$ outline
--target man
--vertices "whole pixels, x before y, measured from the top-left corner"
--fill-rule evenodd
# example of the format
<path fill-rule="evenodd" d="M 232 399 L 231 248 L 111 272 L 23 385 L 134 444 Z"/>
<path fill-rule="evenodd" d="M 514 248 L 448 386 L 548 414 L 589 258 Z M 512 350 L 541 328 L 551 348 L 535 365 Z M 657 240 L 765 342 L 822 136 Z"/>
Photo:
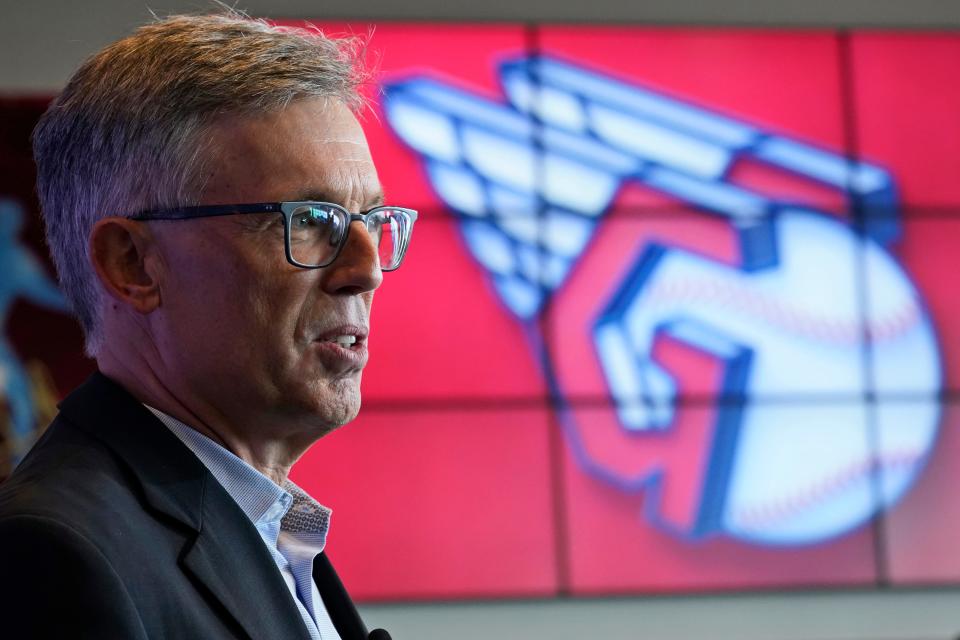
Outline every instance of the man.
<path fill-rule="evenodd" d="M 277 28 L 235 15 L 168 18 L 142 28 L 86 61 L 44 116 L 34 135 L 41 205 L 60 281 L 85 330 L 88 349 L 100 371 L 62 402 L 60 415 L 0 491 L 0 566 L 5 584 L 1 625 L 10 638 L 367 638 L 367 631 L 323 552 L 330 512 L 286 479 L 291 467 L 316 440 L 355 417 L 359 409 L 361 372 L 366 362 L 372 293 L 403 258 L 416 212 L 382 206 L 382 191 L 360 126 L 352 112 L 361 104 L 350 45 L 307 32 Z"/>

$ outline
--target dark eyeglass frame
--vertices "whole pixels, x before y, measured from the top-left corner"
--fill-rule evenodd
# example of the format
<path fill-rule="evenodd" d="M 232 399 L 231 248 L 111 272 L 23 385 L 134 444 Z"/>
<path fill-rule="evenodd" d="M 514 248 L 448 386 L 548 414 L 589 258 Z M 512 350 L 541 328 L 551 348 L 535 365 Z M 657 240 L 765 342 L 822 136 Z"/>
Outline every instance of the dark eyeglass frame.
<path fill-rule="evenodd" d="M 408 231 L 401 240 L 401 245 L 398 249 L 399 257 L 395 266 L 385 268 L 381 265 L 382 271 L 394 271 L 401 265 L 412 235 L 412 229 L 418 214 L 416 210 L 392 206 L 378 206 L 361 213 L 351 213 L 344 207 L 335 203 L 316 201 L 286 201 L 280 202 L 214 205 L 204 205 L 169 209 L 144 211 L 128 217 L 132 220 L 143 221 L 168 220 L 182 220 L 240 214 L 253 214 L 280 213 L 284 219 L 284 241 L 286 258 L 289 263 L 302 269 L 314 269 L 326 267 L 333 263 L 340 254 L 347 241 L 353 221 L 361 221 L 370 233 L 371 216 L 381 211 L 386 210 L 401 212 L 409 217 Z M 305 264 L 294 259 L 291 249 L 291 226 L 294 214 L 303 207 L 328 207 L 338 210 L 344 215 L 346 227 L 331 258 L 322 264 L 316 265 Z"/>

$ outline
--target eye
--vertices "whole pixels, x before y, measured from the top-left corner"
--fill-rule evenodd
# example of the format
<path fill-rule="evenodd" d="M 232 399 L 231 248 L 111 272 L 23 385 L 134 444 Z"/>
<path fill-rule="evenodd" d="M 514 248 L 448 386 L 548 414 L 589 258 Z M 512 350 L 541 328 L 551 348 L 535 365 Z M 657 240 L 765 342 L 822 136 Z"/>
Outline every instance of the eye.
<path fill-rule="evenodd" d="M 315 207 L 311 207 L 298 212 L 293 215 L 291 226 L 296 228 L 305 229 L 328 224 L 330 216 L 329 212 L 323 210 Z"/>
<path fill-rule="evenodd" d="M 320 234 L 331 233 L 330 229 L 336 222 L 336 217 L 333 212 L 317 207 L 304 207 L 297 210 L 292 214 L 290 224 L 291 232 L 297 236 L 304 238 L 309 237 L 316 237 L 315 234 L 322 233 Z"/>
<path fill-rule="evenodd" d="M 342 215 L 338 210 L 315 206 L 303 206 L 292 213 L 290 221 L 290 243 L 309 244 L 325 243 L 331 246 L 338 246 L 346 232 L 346 226 Z"/>

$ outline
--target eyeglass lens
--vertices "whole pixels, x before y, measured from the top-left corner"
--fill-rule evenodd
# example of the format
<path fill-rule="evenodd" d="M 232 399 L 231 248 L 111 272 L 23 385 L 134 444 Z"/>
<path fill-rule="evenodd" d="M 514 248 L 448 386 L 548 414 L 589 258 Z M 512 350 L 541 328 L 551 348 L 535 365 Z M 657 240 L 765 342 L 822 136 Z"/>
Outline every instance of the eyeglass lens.
<path fill-rule="evenodd" d="M 290 215 L 289 240 L 291 257 L 297 262 L 306 266 L 325 266 L 334 260 L 348 232 L 349 220 L 348 214 L 337 208 L 311 205 L 298 208 Z M 377 245 L 381 269 L 386 271 L 397 268 L 403 257 L 411 224 L 409 217 L 404 211 L 386 208 L 374 211 L 366 220 L 368 233 Z"/>

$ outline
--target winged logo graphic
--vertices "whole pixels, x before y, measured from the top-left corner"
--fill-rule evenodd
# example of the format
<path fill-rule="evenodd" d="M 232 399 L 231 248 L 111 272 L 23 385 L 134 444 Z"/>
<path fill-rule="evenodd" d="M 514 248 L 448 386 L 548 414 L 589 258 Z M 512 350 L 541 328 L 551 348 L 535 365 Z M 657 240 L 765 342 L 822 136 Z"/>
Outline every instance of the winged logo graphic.
<path fill-rule="evenodd" d="M 900 233 L 897 189 L 891 173 L 877 166 L 572 62 L 543 56 L 508 60 L 498 67 L 505 102 L 427 75 L 387 83 L 383 104 L 390 127 L 422 160 L 436 194 L 457 217 L 466 248 L 487 273 L 503 305 L 535 334 L 537 319 L 551 300 L 566 310 L 559 322 L 561 336 L 545 359 L 545 374 L 561 400 L 558 410 L 572 451 L 583 470 L 623 491 L 644 492 L 648 520 L 690 540 L 721 534 L 766 545 L 811 544 L 850 531 L 899 499 L 917 477 L 936 440 L 941 411 L 935 403 L 876 402 L 892 391 L 933 397 L 942 385 L 941 359 L 933 326 L 919 293 L 890 249 Z M 738 241 L 739 261 L 732 265 L 682 246 L 669 237 L 649 236 L 637 244 L 605 245 L 600 233 L 624 184 L 636 184 L 694 210 L 704 219 L 726 221 Z M 683 344 L 713 358 L 721 372 L 707 431 L 683 434 L 683 381 L 657 351 L 664 339 Z M 731 178 L 734 166 L 753 162 L 837 192 L 854 213 L 846 219 L 804 201 L 751 188 Z M 570 293 L 573 276 L 598 255 L 615 265 L 610 280 L 590 294 Z M 593 375 L 614 401 L 607 412 L 569 400 L 578 379 Z M 830 401 L 788 402 L 782 399 L 819 394 Z"/>

